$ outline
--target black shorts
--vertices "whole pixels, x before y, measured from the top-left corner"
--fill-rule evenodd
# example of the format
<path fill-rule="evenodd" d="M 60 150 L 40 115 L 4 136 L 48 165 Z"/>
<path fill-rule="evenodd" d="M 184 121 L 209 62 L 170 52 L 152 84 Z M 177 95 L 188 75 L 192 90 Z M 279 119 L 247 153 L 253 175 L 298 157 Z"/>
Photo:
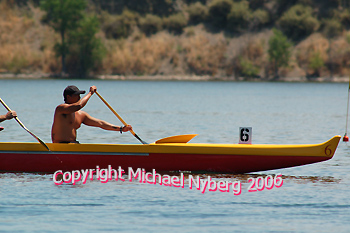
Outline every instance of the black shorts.
<path fill-rule="evenodd" d="M 75 141 L 77 140 L 73 141 L 61 141 L 58 143 L 69 143 L 80 144 L 79 141 Z"/>

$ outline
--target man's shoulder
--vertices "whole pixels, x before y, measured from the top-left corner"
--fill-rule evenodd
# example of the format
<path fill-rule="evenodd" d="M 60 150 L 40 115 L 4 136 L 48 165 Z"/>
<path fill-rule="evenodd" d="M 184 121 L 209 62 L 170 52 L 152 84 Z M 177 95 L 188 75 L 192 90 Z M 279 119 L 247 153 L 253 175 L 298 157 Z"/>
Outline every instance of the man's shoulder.
<path fill-rule="evenodd" d="M 68 105 L 64 103 L 61 104 L 57 106 L 56 105 L 55 111 L 57 112 L 63 109 Z"/>
<path fill-rule="evenodd" d="M 69 104 L 65 103 L 61 103 L 63 104 L 59 104 L 56 108 L 56 109 L 59 108 L 69 106 Z"/>
<path fill-rule="evenodd" d="M 83 116 L 86 116 L 88 114 L 84 111 L 80 110 L 79 109 L 76 113 Z"/>

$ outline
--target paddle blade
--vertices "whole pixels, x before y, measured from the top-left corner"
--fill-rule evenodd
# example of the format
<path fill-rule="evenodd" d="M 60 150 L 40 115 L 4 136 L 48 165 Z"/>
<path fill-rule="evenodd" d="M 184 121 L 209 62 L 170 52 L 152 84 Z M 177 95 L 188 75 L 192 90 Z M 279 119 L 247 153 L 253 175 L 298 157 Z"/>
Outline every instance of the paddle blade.
<path fill-rule="evenodd" d="M 186 135 L 178 135 L 164 138 L 156 141 L 155 144 L 168 143 L 186 143 L 190 141 L 192 139 L 198 135 L 199 134 L 188 134 Z"/>
<path fill-rule="evenodd" d="M 49 152 L 50 150 L 48 146 L 47 146 L 45 142 L 44 142 L 39 138 L 29 131 L 30 134 L 39 141 L 39 143 L 45 147 Z"/>
<path fill-rule="evenodd" d="M 136 134 L 133 135 L 143 144 L 150 144 L 144 141 Z"/>
<path fill-rule="evenodd" d="M 19 119 L 18 117 L 15 117 L 15 119 L 23 129 L 29 133 L 31 135 L 42 145 L 49 151 L 50 151 L 50 150 L 46 144 L 45 142 L 44 142 L 38 137 L 28 129 L 26 127 Z"/>

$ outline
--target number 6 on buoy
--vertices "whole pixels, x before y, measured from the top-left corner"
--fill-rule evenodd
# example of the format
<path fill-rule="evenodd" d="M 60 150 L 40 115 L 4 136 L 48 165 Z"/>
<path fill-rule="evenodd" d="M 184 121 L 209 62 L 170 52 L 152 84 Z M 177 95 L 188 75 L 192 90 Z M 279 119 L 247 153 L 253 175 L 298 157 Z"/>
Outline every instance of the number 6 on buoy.
<path fill-rule="evenodd" d="M 239 144 L 251 144 L 252 142 L 252 127 L 240 127 L 239 130 Z"/>

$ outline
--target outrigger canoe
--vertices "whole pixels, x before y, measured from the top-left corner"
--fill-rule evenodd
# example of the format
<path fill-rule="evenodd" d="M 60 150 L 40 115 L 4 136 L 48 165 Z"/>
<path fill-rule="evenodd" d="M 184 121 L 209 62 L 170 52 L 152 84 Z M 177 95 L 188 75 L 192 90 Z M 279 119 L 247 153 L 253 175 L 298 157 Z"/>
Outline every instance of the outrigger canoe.
<path fill-rule="evenodd" d="M 0 172 L 28 172 L 53 173 L 58 170 L 67 171 L 95 168 L 107 168 L 109 164 L 114 168 L 120 167 L 125 168 L 132 167 L 133 169 L 142 168 L 149 172 L 154 168 L 156 172 L 173 171 L 236 173 L 245 173 L 299 166 L 328 160 L 332 158 L 336 150 L 341 136 L 336 136 L 321 144 L 290 145 L 226 144 L 208 144 L 186 143 L 196 135 L 180 135 L 159 140 L 154 143 L 148 144 L 69 144 L 47 143 L 49 151 L 39 143 L 0 142 Z"/>

